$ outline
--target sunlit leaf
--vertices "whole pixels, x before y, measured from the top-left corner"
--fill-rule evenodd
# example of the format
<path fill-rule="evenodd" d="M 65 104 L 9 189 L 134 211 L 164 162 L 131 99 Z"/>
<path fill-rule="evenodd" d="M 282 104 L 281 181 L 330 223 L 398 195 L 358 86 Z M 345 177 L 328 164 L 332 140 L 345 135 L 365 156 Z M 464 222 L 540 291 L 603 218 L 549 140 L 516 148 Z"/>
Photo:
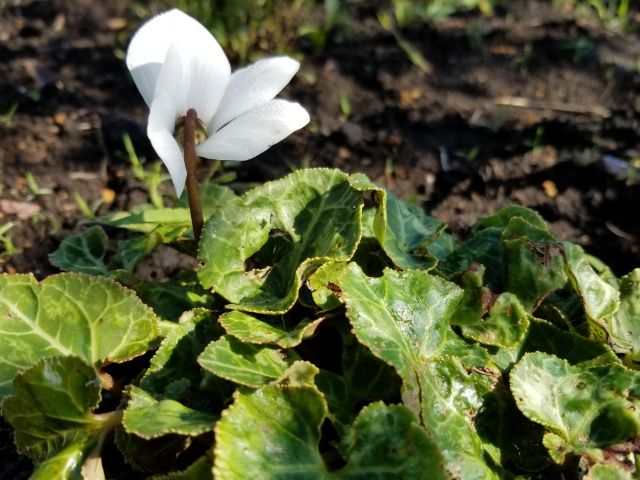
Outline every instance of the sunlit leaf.
<path fill-rule="evenodd" d="M 635 362 L 640 362 L 640 268 L 639 267 L 620 279 L 620 306 L 615 315 L 607 320 L 609 333 L 615 350 L 626 354 L 627 358 Z"/>
<path fill-rule="evenodd" d="M 601 278 L 597 274 L 589 263 L 587 257 L 581 247 L 564 241 L 563 246 L 567 270 L 571 283 L 580 296 L 587 316 L 590 320 L 599 324 L 607 330 L 606 319 L 615 314 L 619 306 L 620 292 Z"/>
<path fill-rule="evenodd" d="M 2 334 L 0 345 L 0 397 L 12 392 L 11 381 L 19 370 L 42 358 L 59 355 L 74 355 L 93 365 L 109 362 L 121 362 L 139 355 L 148 350 L 157 333 L 157 320 L 153 312 L 140 301 L 133 292 L 108 279 L 72 273 L 49 276 L 39 284 L 32 275 L 0 275 L 0 330 Z"/>
<path fill-rule="evenodd" d="M 222 480 L 233 479 L 244 480 L 249 475 L 257 479 L 280 478 L 313 478 L 322 479 L 327 472 L 318 448 L 320 437 L 320 426 L 327 413 L 325 401 L 313 383 L 317 369 L 309 364 L 298 364 L 295 385 L 269 385 L 256 390 L 237 390 L 234 396 L 234 403 L 223 414 L 215 428 L 216 439 L 214 473 L 215 478 Z"/>
<path fill-rule="evenodd" d="M 347 260 L 354 254 L 361 235 L 362 194 L 350 186 L 347 175 L 336 170 L 313 169 L 297 171 L 281 180 L 268 183 L 250 191 L 240 198 L 228 202 L 206 222 L 200 243 L 199 258 L 205 265 L 198 271 L 202 286 L 213 289 L 235 305 L 238 309 L 259 313 L 285 313 L 296 300 L 300 286 L 309 273 L 326 261 Z"/>
<path fill-rule="evenodd" d="M 359 341 L 370 348 L 374 354 L 396 368 L 405 383 L 405 388 L 410 390 L 417 387 L 417 372 L 421 359 L 437 354 L 445 340 L 449 327 L 449 320 L 462 296 L 462 290 L 454 284 L 424 272 L 413 271 L 399 272 L 387 270 L 382 278 L 370 278 L 364 275 L 358 266 L 351 263 L 340 279 L 341 299 L 346 302 L 347 313 L 355 334 Z"/>
<path fill-rule="evenodd" d="M 240 384 L 252 387 L 257 387 L 275 380 L 279 378 L 284 374 L 291 362 L 284 351 L 265 346 L 248 344 L 230 336 L 224 336 L 208 345 L 198 358 L 198 362 L 202 367 L 218 376 Z"/>
<path fill-rule="evenodd" d="M 567 281 L 562 253 L 562 247 L 552 235 L 548 232 L 547 227 L 543 228 L 535 227 L 520 217 L 515 217 L 510 220 L 502 234 L 502 241 L 506 254 L 507 270 L 505 290 L 517 295 L 519 301 L 526 310 L 531 312 L 551 293 L 565 285 Z"/>
<path fill-rule="evenodd" d="M 426 471 L 432 479 L 448 478 L 442 468 L 442 457 L 412 413 L 403 406 L 387 406 L 381 403 L 373 404 L 362 410 L 345 440 L 346 466 L 335 472 L 329 472 L 319 449 L 321 425 L 327 414 L 327 408 L 322 395 L 313 384 L 313 376 L 318 372 L 310 364 L 298 363 L 293 366 L 290 374 L 294 377 L 279 384 L 266 386 L 254 391 L 237 391 L 233 403 L 216 426 L 215 477 L 221 479 L 244 479 L 249 475 L 258 479 L 284 478 L 325 479 L 357 479 L 422 478 Z"/>
<path fill-rule="evenodd" d="M 431 270 L 437 263 L 437 259 L 430 250 L 430 246 L 443 232 L 446 225 L 439 221 L 426 215 L 422 209 L 408 204 L 400 200 L 391 192 L 381 188 L 372 183 L 362 174 L 355 174 L 351 179 L 352 185 L 365 192 L 369 191 L 374 193 L 377 208 L 371 225 L 373 234 L 380 244 L 385 252 L 398 267 L 405 269 L 418 269 Z M 439 255 L 444 257 L 443 252 L 439 251 Z"/>
<path fill-rule="evenodd" d="M 536 352 L 525 355 L 514 368 L 510 376 L 511 389 L 519 407 L 526 416 L 549 429 L 544 441 L 553 459 L 560 464 L 568 453 L 590 456 L 595 461 L 604 459 L 603 450 L 612 445 L 620 444 L 640 434 L 640 374 L 616 364 L 594 367 L 579 365 L 572 366 L 566 361 L 545 353 Z"/>
<path fill-rule="evenodd" d="M 500 373 L 484 366 L 468 372 L 460 360 L 447 354 L 451 342 L 456 350 L 461 342 L 456 338 L 450 327 L 450 321 L 463 294 L 462 290 L 454 284 L 426 272 L 416 271 L 396 272 L 388 269 L 382 278 L 367 278 L 356 265 L 350 264 L 339 280 L 341 290 L 340 297 L 346 304 L 348 318 L 359 341 L 370 348 L 373 353 L 396 369 L 403 381 L 403 403 L 420 415 L 430 436 L 443 452 L 447 467 L 453 475 L 463 478 L 498 478 L 498 474 L 485 463 L 483 445 L 472 424 L 473 413 L 478 411 L 486 394 L 490 393 Z"/>
<path fill-rule="evenodd" d="M 219 316 L 219 323 L 224 327 L 228 334 L 244 342 L 254 344 L 274 344 L 283 348 L 291 348 L 296 346 L 301 343 L 304 339 L 314 334 L 315 330 L 323 320 L 323 318 L 319 318 L 315 320 L 303 319 L 295 326 L 288 328 L 283 324 L 284 320 L 280 321 L 280 325 L 277 324 L 275 319 L 262 319 L 253 315 L 238 311 L 231 311 Z"/>
<path fill-rule="evenodd" d="M 502 347 L 510 347 L 518 345 L 526 333 L 529 326 L 529 316 L 520 303 L 517 296 L 507 292 L 496 296 L 487 288 L 482 286 L 483 266 L 479 265 L 475 271 L 469 270 L 462 275 L 462 283 L 466 287 L 463 299 L 452 319 L 452 324 L 460 326 L 462 331 L 462 335 L 486 345 L 490 345 Z"/>
<path fill-rule="evenodd" d="M 27 455 L 39 465 L 36 478 L 44 478 L 48 475 L 58 474 L 51 478 L 77 478 L 83 462 L 92 449 L 99 445 L 103 437 L 119 420 L 117 414 L 94 415 L 90 412 L 99 404 L 101 383 L 96 370 L 77 357 L 54 357 L 41 360 L 16 376 L 13 383 L 15 394 L 6 398 L 2 406 L 3 415 L 15 430 L 15 441 L 20 453 Z"/>
<path fill-rule="evenodd" d="M 238 197 L 229 187 L 213 183 L 203 183 L 199 185 L 199 190 L 203 212 L 203 215 L 206 220 L 209 217 L 219 209 L 226 203 Z M 182 208 L 187 209 L 189 208 L 187 191 L 185 191 L 183 196 L 176 202 L 176 208 Z M 188 221 L 190 225 L 190 219 Z"/>
<path fill-rule="evenodd" d="M 216 419 L 216 415 L 191 409 L 173 400 L 164 400 L 158 401 L 138 387 L 131 387 L 129 394 L 129 403 L 124 412 L 123 425 L 126 431 L 142 438 L 149 439 L 160 437 L 171 433 L 188 436 L 196 436 L 212 430 Z"/>
<path fill-rule="evenodd" d="M 443 465 L 444 460 L 439 450 L 418 422 L 416 417 L 408 408 L 398 405 L 387 406 L 378 401 L 362 409 L 354 423 L 345 441 L 347 466 L 329 477 L 339 479 L 358 479 L 365 480 L 372 479 L 383 480 L 391 478 L 413 479 L 427 477 L 434 480 L 451 478 Z"/>

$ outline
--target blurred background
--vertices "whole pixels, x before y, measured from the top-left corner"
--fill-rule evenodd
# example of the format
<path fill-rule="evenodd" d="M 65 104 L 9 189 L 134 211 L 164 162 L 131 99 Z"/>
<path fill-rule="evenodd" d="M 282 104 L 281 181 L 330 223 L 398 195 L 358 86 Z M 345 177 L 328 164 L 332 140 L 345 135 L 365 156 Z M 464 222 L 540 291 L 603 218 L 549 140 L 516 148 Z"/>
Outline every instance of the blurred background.
<path fill-rule="evenodd" d="M 302 167 L 325 166 L 363 172 L 401 197 L 425 208 L 457 232 L 508 202 L 537 208 L 559 238 L 579 243 L 621 273 L 640 263 L 640 38 L 640 6 L 630 0 L 183 0 L 170 1 L 0 0 L 0 270 L 12 272 L 34 271 L 38 277 L 54 271 L 46 257 L 81 222 L 105 213 L 147 203 L 173 205 L 173 189 L 145 135 L 147 109 L 123 62 L 127 45 L 134 31 L 151 16 L 175 6 L 194 16 L 211 30 L 223 46 L 234 68 L 268 55 L 288 54 L 302 61 L 301 71 L 281 96 L 299 101 L 311 114 L 311 124 L 252 161 L 225 165 L 224 180 L 242 190 Z M 207 177 L 207 164 L 202 162 L 202 177 Z"/>

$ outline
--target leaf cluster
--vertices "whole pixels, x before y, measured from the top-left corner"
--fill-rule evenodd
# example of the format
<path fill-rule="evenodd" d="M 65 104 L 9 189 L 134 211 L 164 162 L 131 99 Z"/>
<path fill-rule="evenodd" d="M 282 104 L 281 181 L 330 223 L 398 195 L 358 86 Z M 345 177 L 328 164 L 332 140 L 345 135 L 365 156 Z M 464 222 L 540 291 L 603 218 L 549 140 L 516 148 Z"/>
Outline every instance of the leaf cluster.
<path fill-rule="evenodd" d="M 638 475 L 637 454 L 640 449 L 640 268 L 619 279 L 576 245 L 556 240 L 538 213 L 513 205 L 479 221 L 458 238 L 447 233 L 445 225 L 370 182 L 365 176 L 326 169 L 301 170 L 238 196 L 224 187 L 204 188 L 207 219 L 199 245 L 194 244 L 183 207 L 117 214 L 63 242 L 51 261 L 66 272 L 38 281 L 31 275 L 0 276 L 0 396 L 3 416 L 14 427 L 17 449 L 35 462 L 34 478 L 102 478 L 116 474 L 115 450 L 140 477 L 175 479 L 307 478 L 312 479 L 536 479 L 540 478 L 629 479 Z M 136 276 L 136 264 L 162 243 L 194 255 L 198 269 L 165 282 L 140 281 Z M 131 234 L 110 250 L 106 229 L 127 229 Z"/>

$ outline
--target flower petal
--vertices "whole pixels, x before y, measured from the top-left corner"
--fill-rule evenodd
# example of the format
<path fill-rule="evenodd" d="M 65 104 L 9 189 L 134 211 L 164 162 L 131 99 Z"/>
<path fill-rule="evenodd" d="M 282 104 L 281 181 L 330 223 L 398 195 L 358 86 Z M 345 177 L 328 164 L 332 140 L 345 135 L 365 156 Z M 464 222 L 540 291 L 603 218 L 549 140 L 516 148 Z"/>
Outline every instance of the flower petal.
<path fill-rule="evenodd" d="M 288 84 L 299 68 L 300 64 L 292 58 L 283 56 L 261 60 L 245 68 L 236 71 L 232 74 L 224 96 L 212 121 L 209 126 L 210 132 L 215 132 L 230 121 L 257 106 L 265 103 L 272 99 Z"/>
<path fill-rule="evenodd" d="M 134 35 L 127 50 L 126 61 L 135 83 L 147 104 L 150 105 L 154 95 L 157 78 L 161 67 L 165 60 L 168 51 L 177 33 L 183 31 L 188 31 L 195 24 L 200 25 L 195 20 L 177 9 L 173 9 L 157 16 L 146 22 Z"/>
<path fill-rule="evenodd" d="M 171 96 L 165 93 L 161 93 L 154 98 L 150 108 L 150 111 L 147 130 L 147 134 L 156 152 L 167 168 L 170 174 L 176 193 L 179 198 L 184 188 L 186 180 L 186 169 L 182 150 L 173 136 L 177 114 L 176 106 Z"/>
<path fill-rule="evenodd" d="M 241 161 L 250 159 L 260 154 L 295 131 L 306 125 L 309 121 L 309 115 L 305 109 L 298 104 L 279 99 L 275 99 L 254 108 L 233 120 L 201 144 L 196 147 L 197 153 L 201 156 L 212 159 Z"/>
<path fill-rule="evenodd" d="M 195 108 L 198 116 L 204 123 L 208 123 L 214 115 L 223 96 L 230 78 L 230 65 L 221 47 L 212 35 L 197 21 L 190 19 L 188 26 L 181 23 L 169 28 L 180 31 L 173 32 L 173 39 L 160 70 L 155 87 L 155 95 L 164 92 L 170 94 L 173 98 L 179 114 L 184 114 L 190 108 Z"/>

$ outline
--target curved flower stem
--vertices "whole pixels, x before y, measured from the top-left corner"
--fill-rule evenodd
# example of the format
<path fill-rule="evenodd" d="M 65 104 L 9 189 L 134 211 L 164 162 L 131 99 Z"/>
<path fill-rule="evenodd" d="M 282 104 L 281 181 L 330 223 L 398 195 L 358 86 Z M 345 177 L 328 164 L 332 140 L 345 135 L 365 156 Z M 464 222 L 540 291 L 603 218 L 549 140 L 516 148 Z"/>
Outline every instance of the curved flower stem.
<path fill-rule="evenodd" d="M 187 189 L 189 206 L 191 215 L 194 237 L 197 243 L 200 238 L 204 222 L 203 218 L 203 214 L 199 192 L 196 172 L 197 160 L 195 139 L 197 122 L 197 114 L 195 109 L 189 109 L 186 114 L 184 124 L 184 132 L 183 145 L 184 159 L 187 172 L 186 185 Z"/>

